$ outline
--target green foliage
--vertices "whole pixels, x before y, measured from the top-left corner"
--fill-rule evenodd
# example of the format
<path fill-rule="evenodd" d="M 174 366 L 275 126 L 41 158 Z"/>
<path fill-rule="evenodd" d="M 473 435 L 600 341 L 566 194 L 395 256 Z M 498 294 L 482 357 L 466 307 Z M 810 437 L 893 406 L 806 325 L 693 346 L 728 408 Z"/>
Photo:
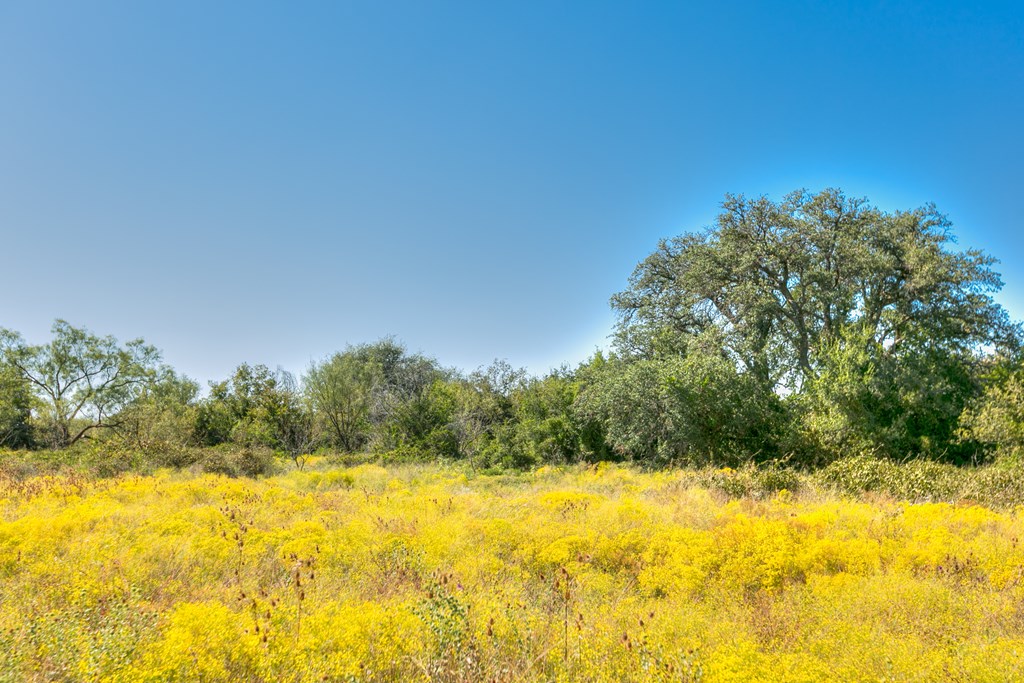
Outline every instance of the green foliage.
<path fill-rule="evenodd" d="M 65 450 L 66 462 L 74 463 L 74 468 L 84 470 L 95 476 L 103 478 L 115 477 L 131 472 L 146 472 L 149 468 L 146 454 L 126 443 L 114 441 L 83 440 Z"/>
<path fill-rule="evenodd" d="M 162 367 L 153 383 L 145 387 L 136 400 L 124 410 L 120 416 L 122 425 L 118 431 L 123 439 L 134 446 L 145 451 L 165 451 L 190 445 L 193 441 L 198 409 L 199 384 L 188 378 L 177 374 L 170 367 Z"/>
<path fill-rule="evenodd" d="M 507 445 L 511 440 L 510 423 L 515 413 L 514 393 L 523 387 L 526 378 L 523 372 L 513 370 L 507 362 L 495 361 L 490 367 L 476 371 L 466 379 L 458 382 L 458 389 L 456 393 L 456 411 L 452 426 L 457 438 L 462 456 L 473 460 L 482 467 L 509 465 L 503 461 L 506 455 L 511 455 L 511 460 L 519 459 L 514 455 L 503 452 L 499 442 L 504 441 Z"/>
<path fill-rule="evenodd" d="M 197 416 L 196 432 L 200 442 L 206 445 L 215 445 L 231 441 L 233 436 L 247 434 L 249 430 L 244 423 L 252 421 L 257 410 L 263 401 L 273 401 L 269 397 L 276 389 L 276 379 L 271 371 L 264 365 L 251 366 L 242 363 L 235 371 L 231 378 L 220 382 L 210 384 L 210 394 L 200 407 Z"/>
<path fill-rule="evenodd" d="M 393 393 L 390 408 L 378 424 L 373 446 L 376 452 L 389 452 L 405 449 L 433 453 L 436 457 L 466 459 L 479 463 L 494 464 L 503 458 L 498 443 L 508 429 L 515 412 L 513 394 L 525 379 L 524 373 L 512 369 L 507 363 L 497 362 L 488 368 L 476 372 L 467 377 L 436 375 L 430 385 L 421 390 L 405 393 L 404 400 L 396 400 L 402 395 Z"/>
<path fill-rule="evenodd" d="M 818 483 L 850 495 L 859 496 L 865 493 L 884 494 L 900 500 L 947 502 L 973 502 L 994 507 L 1012 507 L 1024 500 L 1024 471 L 1018 466 L 994 466 L 967 468 L 924 460 L 896 463 L 887 459 L 859 456 L 838 460 L 816 473 L 813 478 Z"/>
<path fill-rule="evenodd" d="M 375 450 L 393 459 L 400 453 L 428 454 L 441 458 L 465 460 L 482 469 L 526 468 L 543 463 L 568 463 L 580 459 L 584 450 L 581 431 L 574 407 L 580 386 L 571 372 L 559 370 L 543 378 L 528 378 L 524 371 L 512 368 L 506 361 L 496 362 L 465 377 L 451 376 L 437 378 L 428 388 L 394 404 L 386 419 L 378 426 L 373 444 Z"/>
<path fill-rule="evenodd" d="M 30 383 L 16 368 L 0 359 L 0 448 L 31 448 L 35 442 L 31 421 L 33 398 Z"/>
<path fill-rule="evenodd" d="M 362 447 L 369 439 L 370 419 L 374 390 L 381 380 L 383 372 L 378 364 L 366 361 L 351 351 L 338 353 L 322 363 L 312 365 L 304 378 L 305 391 L 316 413 L 318 421 L 322 423 L 325 435 L 331 445 L 350 452 Z"/>
<path fill-rule="evenodd" d="M 793 492 L 801 490 L 804 486 L 803 478 L 795 469 L 779 466 L 776 462 L 758 465 L 749 464 L 739 469 L 727 468 L 698 470 L 694 477 L 697 483 L 710 489 L 719 491 L 731 498 L 739 498 L 748 497 L 762 499 L 774 496 L 784 491 Z"/>
<path fill-rule="evenodd" d="M 956 464 L 972 462 L 980 456 L 973 444 L 957 440 L 957 429 L 960 416 L 968 404 L 980 391 L 976 368 L 976 358 L 964 352 L 946 353 L 936 349 L 926 349 L 900 360 L 887 358 L 888 381 L 899 390 L 889 414 L 885 436 L 889 438 L 887 453 L 890 457 L 924 457 Z"/>
<path fill-rule="evenodd" d="M 425 669 L 431 680 L 456 682 L 476 679 L 480 676 L 477 646 L 473 639 L 468 620 L 468 606 L 457 597 L 449 575 L 443 574 L 433 580 L 427 589 L 427 597 L 414 609 L 414 613 L 420 618 L 430 635 L 431 646 L 429 659 Z"/>
<path fill-rule="evenodd" d="M 799 190 L 778 203 L 728 195 L 714 228 L 664 241 L 633 273 L 629 289 L 612 298 L 619 315 L 616 341 L 625 361 L 657 362 L 691 353 L 694 345 L 713 338 L 724 357 L 766 389 L 784 394 L 795 419 L 786 448 L 809 466 L 850 454 L 867 453 L 891 457 L 926 456 L 958 463 L 978 458 L 976 445 L 956 437 L 959 416 L 979 391 L 976 358 L 988 348 L 1013 349 L 1017 343 L 1017 330 L 991 295 L 1001 286 L 991 257 L 975 250 L 953 251 L 949 221 L 932 206 L 888 214 L 834 189 L 814 195 Z M 621 388 L 620 399 L 648 413 L 626 428 L 609 423 L 620 448 L 651 453 L 669 440 L 654 433 L 668 424 L 654 416 L 666 413 L 663 382 L 652 368 L 639 366 Z"/>
<path fill-rule="evenodd" d="M 974 250 L 951 252 L 950 223 L 932 206 L 889 214 L 868 205 L 866 200 L 848 198 L 839 190 L 830 189 L 814 195 L 798 190 L 779 202 L 728 195 L 713 230 L 666 240 L 634 271 L 629 288 L 612 299 L 620 315 L 618 337 L 621 350 L 642 357 L 682 351 L 691 340 L 714 329 L 726 350 L 748 371 L 770 383 L 782 383 L 794 389 L 818 375 L 820 352 L 847 327 L 855 324 L 877 344 L 896 357 L 926 348 L 952 352 L 971 351 L 986 343 L 1006 343 L 1013 334 L 1005 312 L 990 296 L 1002 285 L 991 267 L 995 259 Z"/>
<path fill-rule="evenodd" d="M 285 372 L 272 373 L 266 366 L 243 364 L 237 368 L 232 377 L 222 382 L 211 384 L 211 395 L 199 406 L 196 416 L 196 436 L 203 445 L 215 445 L 230 442 L 250 449 L 269 448 L 286 454 L 302 465 L 302 456 L 315 449 L 318 436 L 311 413 L 306 407 L 291 375 Z"/>
<path fill-rule="evenodd" d="M 1024 463 L 1024 363 L 1020 360 L 1021 330 L 991 297 L 1001 286 L 992 258 L 976 250 L 954 250 L 950 222 L 932 206 L 889 214 L 833 188 L 814 194 L 797 190 L 779 202 L 728 195 L 712 228 L 666 240 L 634 270 L 627 289 L 611 299 L 618 314 L 615 355 L 598 354 L 578 367 L 535 378 L 501 360 L 468 375 L 441 368 L 435 359 L 412 353 L 392 338 L 350 347 L 310 366 L 300 385 L 287 373 L 244 363 L 200 400 L 196 384 L 159 365 L 159 353 L 139 340 L 122 345 L 57 320 L 50 344 L 30 347 L 16 333 L 0 329 L 0 447 L 70 446 L 90 436 L 116 435 L 110 452 L 143 451 L 145 466 L 163 464 L 235 473 L 266 471 L 263 464 L 230 463 L 223 453 L 288 455 L 302 469 L 312 451 L 331 452 L 334 457 L 461 460 L 477 471 L 626 459 L 652 466 L 742 467 L 749 463 L 771 463 L 807 469 L 856 458 L 923 459 L 960 465 L 978 463 L 993 455 L 1000 463 Z M 722 486 L 745 491 L 772 487 L 729 474 Z M 231 446 L 209 458 L 196 448 Z M 923 476 L 946 476 L 921 464 Z"/>
<path fill-rule="evenodd" d="M 583 415 L 602 420 L 607 430 L 607 442 L 624 457 L 656 464 L 672 463 L 698 465 L 713 463 L 733 465 L 750 460 L 777 458 L 780 440 L 778 431 L 783 409 L 777 396 L 764 388 L 750 373 L 741 373 L 725 356 L 695 351 L 687 355 L 607 364 L 596 382 L 580 398 L 580 410 Z"/>
<path fill-rule="evenodd" d="M 453 427 L 459 401 L 459 385 L 453 381 L 437 379 L 426 390 L 413 395 L 402 402 L 394 404 L 388 419 L 378 426 L 373 446 L 378 452 L 387 451 L 392 452 L 399 451 L 419 453 L 418 459 L 423 459 L 424 454 L 429 454 L 436 458 L 460 458 L 461 454 L 459 436 Z"/>
<path fill-rule="evenodd" d="M 573 407 L 579 395 L 579 385 L 568 371 L 563 370 L 554 372 L 543 378 L 530 381 L 514 395 L 515 404 L 514 427 L 512 431 L 513 450 L 518 456 L 513 466 L 535 465 L 543 463 L 570 463 L 579 460 L 582 450 L 580 430 L 573 413 Z"/>
<path fill-rule="evenodd" d="M 608 371 L 609 360 L 599 351 L 576 369 L 573 379 L 577 387 L 577 395 L 570 413 L 570 419 L 579 437 L 580 459 L 590 462 L 621 460 L 621 455 L 617 454 L 608 442 L 606 426 L 601 411 L 595 410 L 588 394 L 602 381 Z"/>
<path fill-rule="evenodd" d="M 98 337 L 83 328 L 76 328 L 62 320 L 57 320 L 52 327 L 53 338 L 48 344 L 36 346 L 27 345 L 17 333 L 0 329 L 0 354 L 7 365 L 13 366 L 32 387 L 39 402 L 39 419 L 43 441 L 56 448 L 66 448 L 96 431 L 122 428 L 121 412 L 135 401 L 155 379 L 160 356 L 157 350 L 139 338 L 121 345 L 112 337 Z"/>
<path fill-rule="evenodd" d="M 275 470 L 275 458 L 274 453 L 271 449 L 264 447 L 237 446 L 226 444 L 221 446 L 202 450 L 197 453 L 198 457 L 192 465 L 201 471 L 235 477 L 239 476 L 252 477 L 271 475 Z"/>
<path fill-rule="evenodd" d="M 334 447 L 350 452 L 372 445 L 374 451 L 383 452 L 392 450 L 407 442 L 422 442 L 436 425 L 437 411 L 431 405 L 430 395 L 435 383 L 446 375 L 434 360 L 418 354 L 408 354 L 403 346 L 390 337 L 374 343 L 351 347 L 320 363 L 312 365 L 304 378 L 304 389 L 327 442 Z"/>
<path fill-rule="evenodd" d="M 922 456 L 958 463 L 971 460 L 978 450 L 970 443 L 957 439 L 957 427 L 961 412 L 978 391 L 975 358 L 961 354 L 948 354 L 932 350 L 924 350 L 896 359 L 868 335 L 847 329 L 843 334 L 827 344 L 820 353 L 819 374 L 805 383 L 801 392 L 791 397 L 790 404 L 809 447 L 806 464 L 821 464 L 850 455 L 870 455 L 894 458 Z"/>
<path fill-rule="evenodd" d="M 988 377 L 988 385 L 981 396 L 970 405 L 961 418 L 960 438 L 967 442 L 976 441 L 984 444 L 994 451 L 999 460 L 1017 465 L 1024 463 L 1024 360 L 997 362 Z"/>

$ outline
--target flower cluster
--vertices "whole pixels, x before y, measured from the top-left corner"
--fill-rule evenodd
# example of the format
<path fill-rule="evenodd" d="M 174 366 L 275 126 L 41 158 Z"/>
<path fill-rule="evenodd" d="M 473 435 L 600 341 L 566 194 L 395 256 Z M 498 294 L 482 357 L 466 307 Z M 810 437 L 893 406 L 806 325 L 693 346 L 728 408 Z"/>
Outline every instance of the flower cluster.
<path fill-rule="evenodd" d="M 974 505 L 916 504 L 881 497 L 845 498 L 818 490 L 732 497 L 681 472 L 645 473 L 615 465 L 484 477 L 437 466 L 360 467 L 299 472 L 258 480 L 169 472 L 96 481 L 58 476 L 0 483 L 0 680 L 160 681 L 225 680 L 270 681 L 739 681 L 1016 680 L 1024 675 L 1024 508 L 997 511 Z"/>

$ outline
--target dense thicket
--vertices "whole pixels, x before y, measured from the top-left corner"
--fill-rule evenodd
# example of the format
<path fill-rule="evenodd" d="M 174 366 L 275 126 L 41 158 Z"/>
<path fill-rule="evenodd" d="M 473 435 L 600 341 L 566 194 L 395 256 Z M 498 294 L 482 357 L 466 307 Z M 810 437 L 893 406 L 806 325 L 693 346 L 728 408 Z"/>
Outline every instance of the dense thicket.
<path fill-rule="evenodd" d="M 387 454 L 391 457 L 463 459 L 484 467 L 523 467 L 543 463 L 624 459 L 656 464 L 737 464 L 764 460 L 816 467 L 847 455 L 927 458 L 960 464 L 994 458 L 1017 463 L 1024 453 L 1024 364 L 1018 328 L 991 296 L 1002 286 L 989 255 L 954 248 L 949 222 L 932 206 L 889 214 L 834 189 L 815 194 L 796 192 L 779 201 L 728 196 L 713 227 L 662 241 L 611 302 L 619 315 L 613 352 L 536 378 L 501 361 L 469 373 L 441 367 L 435 359 L 408 351 L 392 338 L 350 347 L 311 365 L 301 377 L 244 363 L 203 395 L 196 383 L 161 364 L 159 352 L 139 339 L 123 344 L 57 320 L 50 343 L 32 346 L 13 331 L 0 330 L 0 447 L 63 449 L 81 442 L 119 441 L 142 451 L 176 452 L 183 448 L 231 446 L 277 452 L 302 464 L 305 455 L 318 450 Z"/>

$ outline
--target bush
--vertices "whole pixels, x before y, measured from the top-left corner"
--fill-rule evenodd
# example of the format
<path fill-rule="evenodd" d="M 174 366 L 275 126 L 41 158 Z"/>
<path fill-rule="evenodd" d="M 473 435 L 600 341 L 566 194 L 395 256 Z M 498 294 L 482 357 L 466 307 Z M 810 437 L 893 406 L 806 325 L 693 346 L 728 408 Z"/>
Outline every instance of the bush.
<path fill-rule="evenodd" d="M 855 456 L 849 458 L 841 459 L 832 463 L 818 473 L 817 478 L 824 485 L 833 487 L 841 492 L 854 495 L 869 491 L 878 491 L 883 489 L 886 482 L 891 476 L 892 463 L 885 460 L 864 456 Z"/>
<path fill-rule="evenodd" d="M 275 457 L 273 451 L 268 448 L 256 447 L 244 447 L 223 446 L 204 450 L 201 458 L 195 465 L 204 472 L 222 474 L 233 477 L 242 476 L 253 477 L 271 475 L 275 469 Z"/>
<path fill-rule="evenodd" d="M 965 481 L 961 493 L 962 498 L 994 507 L 1005 508 L 1021 505 L 1024 501 L 1024 472 L 1018 467 L 1007 467 L 995 465 L 978 469 Z"/>
<path fill-rule="evenodd" d="M 144 472 L 150 469 L 144 455 L 140 450 L 128 447 L 120 442 L 82 440 L 73 447 L 65 450 L 47 452 L 45 459 L 71 469 L 87 471 L 100 478 L 114 477 L 129 472 Z"/>
<path fill-rule="evenodd" d="M 40 452 L 0 449 L 0 478 L 18 481 L 34 476 L 53 473 L 60 469 L 60 464 L 42 458 Z"/>
<path fill-rule="evenodd" d="M 721 469 L 700 471 L 696 478 L 699 485 L 722 492 L 731 498 L 753 497 L 758 498 L 766 498 L 784 490 L 795 491 L 803 487 L 803 483 L 800 474 L 795 470 L 772 464 L 759 466 L 749 465 L 740 469 L 734 469 L 727 467 Z"/>
<path fill-rule="evenodd" d="M 657 465 L 726 466 L 736 467 L 748 462 L 769 460 L 779 455 L 780 425 L 784 410 L 777 396 L 764 388 L 751 374 L 739 372 L 733 362 L 719 355 L 696 349 L 687 356 L 606 364 L 592 385 L 581 394 L 578 405 L 581 420 L 598 420 L 605 426 L 608 443 L 615 451 L 629 459 Z"/>
<path fill-rule="evenodd" d="M 204 449 L 182 446 L 168 446 L 160 448 L 147 450 L 147 458 L 154 467 L 182 469 L 192 467 L 201 461 L 205 455 Z"/>
<path fill-rule="evenodd" d="M 417 446 L 408 444 L 401 444 L 392 449 L 378 454 L 380 461 L 386 463 L 419 463 L 435 461 L 436 457 L 431 453 Z"/>
<path fill-rule="evenodd" d="M 999 507 L 1019 504 L 1024 498 L 1024 471 L 1015 467 L 986 466 L 982 467 L 961 467 L 924 460 L 917 460 L 899 464 L 888 460 L 859 456 L 836 461 L 813 476 L 819 484 L 853 496 L 869 492 L 885 494 L 894 498 L 915 502 L 930 501 L 957 502 L 968 501 Z"/>

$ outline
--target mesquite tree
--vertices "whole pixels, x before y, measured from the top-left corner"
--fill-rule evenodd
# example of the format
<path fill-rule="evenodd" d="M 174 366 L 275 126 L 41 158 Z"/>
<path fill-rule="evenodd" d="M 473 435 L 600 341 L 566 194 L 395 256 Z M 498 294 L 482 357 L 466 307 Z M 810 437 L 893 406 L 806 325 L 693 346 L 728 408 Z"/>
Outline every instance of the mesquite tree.
<path fill-rule="evenodd" d="M 39 418 L 44 430 L 44 436 L 54 448 L 62 448 L 72 445 L 97 430 L 116 429 L 121 426 L 120 413 L 135 400 L 156 376 L 161 354 L 139 338 L 121 345 L 111 336 L 99 337 L 82 328 L 77 328 L 62 320 L 57 320 L 52 327 L 53 338 L 48 344 L 29 346 L 16 332 L 0 329 L 0 350 L 6 363 L 15 368 L 31 386 L 39 401 Z"/>

